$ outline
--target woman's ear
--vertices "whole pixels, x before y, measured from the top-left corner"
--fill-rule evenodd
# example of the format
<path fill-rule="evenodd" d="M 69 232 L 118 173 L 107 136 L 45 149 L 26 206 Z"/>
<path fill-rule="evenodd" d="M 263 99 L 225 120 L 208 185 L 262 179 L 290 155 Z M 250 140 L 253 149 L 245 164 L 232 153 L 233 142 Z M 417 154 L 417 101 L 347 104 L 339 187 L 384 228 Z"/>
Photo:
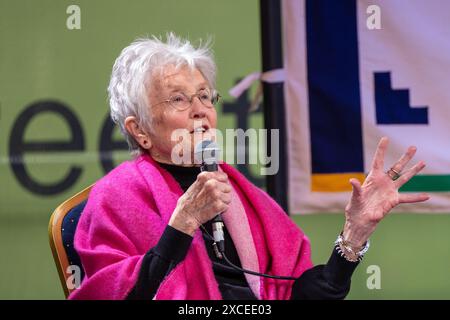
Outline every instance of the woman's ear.
<path fill-rule="evenodd" d="M 149 136 L 139 125 L 137 120 L 135 116 L 130 116 L 125 119 L 125 127 L 129 134 L 132 135 L 135 140 L 143 149 L 147 149 L 147 150 L 151 148 L 152 144 L 151 140 Z"/>

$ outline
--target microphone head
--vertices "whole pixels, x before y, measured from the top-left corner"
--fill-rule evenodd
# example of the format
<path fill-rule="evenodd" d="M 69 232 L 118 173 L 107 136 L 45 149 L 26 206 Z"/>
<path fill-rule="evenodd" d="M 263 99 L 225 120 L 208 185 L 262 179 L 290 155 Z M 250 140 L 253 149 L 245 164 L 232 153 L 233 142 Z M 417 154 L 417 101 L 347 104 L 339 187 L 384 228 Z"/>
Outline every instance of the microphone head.
<path fill-rule="evenodd" d="M 200 142 L 195 146 L 194 155 L 194 159 L 196 164 L 206 164 L 208 165 L 217 163 L 219 158 L 220 153 L 220 149 L 217 144 L 213 141 L 209 140 L 204 140 Z"/>

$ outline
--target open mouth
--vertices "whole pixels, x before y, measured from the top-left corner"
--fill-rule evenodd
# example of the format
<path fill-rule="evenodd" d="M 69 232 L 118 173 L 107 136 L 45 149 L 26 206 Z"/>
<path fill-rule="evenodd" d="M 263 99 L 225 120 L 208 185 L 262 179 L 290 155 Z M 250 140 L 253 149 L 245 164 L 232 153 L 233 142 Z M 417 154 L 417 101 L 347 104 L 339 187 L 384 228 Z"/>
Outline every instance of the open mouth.
<path fill-rule="evenodd" d="M 192 130 L 191 133 L 202 133 L 206 132 L 209 128 L 208 126 L 204 125 L 202 126 L 200 126 Z"/>

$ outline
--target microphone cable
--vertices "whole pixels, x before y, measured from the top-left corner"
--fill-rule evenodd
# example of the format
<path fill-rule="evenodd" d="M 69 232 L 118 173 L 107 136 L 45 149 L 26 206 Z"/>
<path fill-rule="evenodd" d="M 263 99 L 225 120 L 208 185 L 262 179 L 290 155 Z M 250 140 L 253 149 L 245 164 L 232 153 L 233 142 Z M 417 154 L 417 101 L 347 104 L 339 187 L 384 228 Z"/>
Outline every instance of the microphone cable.
<path fill-rule="evenodd" d="M 297 278 L 288 276 L 277 276 L 260 273 L 253 271 L 241 268 L 237 266 L 230 261 L 225 254 L 225 250 L 224 241 L 223 242 L 218 244 L 214 239 L 209 233 L 203 225 L 201 225 L 202 229 L 206 232 L 207 238 L 213 242 L 213 248 L 216 255 L 219 259 L 223 259 L 229 266 L 236 270 L 240 271 L 244 273 L 250 274 L 263 277 L 281 280 L 297 280 Z"/>

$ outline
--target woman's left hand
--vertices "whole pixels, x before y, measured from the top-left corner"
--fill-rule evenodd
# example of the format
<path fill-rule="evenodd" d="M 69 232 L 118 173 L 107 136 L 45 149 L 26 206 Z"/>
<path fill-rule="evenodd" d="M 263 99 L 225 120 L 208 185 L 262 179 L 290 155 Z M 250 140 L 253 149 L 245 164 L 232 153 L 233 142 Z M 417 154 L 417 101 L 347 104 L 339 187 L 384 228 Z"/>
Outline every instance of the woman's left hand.
<path fill-rule="evenodd" d="M 384 172 L 384 157 L 389 142 L 387 137 L 383 137 L 379 143 L 373 161 L 371 169 L 362 186 L 357 179 L 350 179 L 353 189 L 351 198 L 345 209 L 346 220 L 343 232 L 343 237 L 351 244 L 361 247 L 367 240 L 374 231 L 378 223 L 396 206 L 401 203 L 410 203 L 426 201 L 430 198 L 427 193 L 415 194 L 400 194 L 397 190 L 425 167 L 425 163 L 421 161 L 398 176 L 396 177 L 397 173 L 400 173 L 415 154 L 416 148 L 412 146 L 408 148 L 407 152 L 394 164 L 388 172 Z"/>

